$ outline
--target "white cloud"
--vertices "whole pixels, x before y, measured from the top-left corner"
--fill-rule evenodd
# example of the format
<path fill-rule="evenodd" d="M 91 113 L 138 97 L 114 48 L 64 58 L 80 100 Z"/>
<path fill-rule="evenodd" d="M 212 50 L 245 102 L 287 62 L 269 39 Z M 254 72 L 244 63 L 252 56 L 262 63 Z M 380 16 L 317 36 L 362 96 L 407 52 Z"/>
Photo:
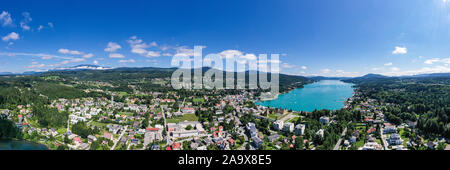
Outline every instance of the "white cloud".
<path fill-rule="evenodd" d="M 156 42 L 152 42 L 149 44 L 144 43 L 142 39 L 138 39 L 136 36 L 132 36 L 127 41 L 130 45 L 131 49 L 132 48 L 131 52 L 134 53 L 138 54 L 142 56 L 149 57 L 155 57 L 155 53 L 153 52 L 149 53 L 149 51 L 147 51 L 147 48 L 154 47 L 158 46 Z"/>
<path fill-rule="evenodd" d="M 161 56 L 160 52 L 152 51 L 148 51 L 146 55 L 144 56 L 149 58 L 153 57 L 157 57 Z"/>
<path fill-rule="evenodd" d="M 31 68 L 29 69 L 34 68 L 41 68 L 47 66 L 44 64 L 40 64 L 36 62 L 33 62 L 32 65 L 31 65 L 26 68 Z"/>
<path fill-rule="evenodd" d="M 191 49 L 185 46 L 179 46 L 181 47 L 176 47 L 174 48 L 176 52 L 175 55 L 178 56 L 186 57 L 195 56 L 201 56 L 201 54 L 199 53 L 195 54 L 195 53 L 194 49 Z M 201 48 L 206 48 L 206 46 L 198 46 Z"/>
<path fill-rule="evenodd" d="M 305 66 L 301 66 L 301 69 L 306 70 L 308 68 Z"/>
<path fill-rule="evenodd" d="M 174 56 L 170 53 L 163 53 L 162 56 Z"/>
<path fill-rule="evenodd" d="M 322 69 L 321 72 L 325 74 L 329 73 L 330 72 L 332 71 L 329 69 Z"/>
<path fill-rule="evenodd" d="M 394 64 L 391 62 L 384 64 L 384 66 L 392 66 Z"/>
<path fill-rule="evenodd" d="M 407 48 L 406 47 L 402 47 L 396 46 L 394 52 L 393 50 L 392 54 L 406 54 L 407 52 Z"/>
<path fill-rule="evenodd" d="M 65 60 L 64 61 L 51 65 L 48 66 L 53 67 L 57 67 L 63 65 L 70 64 L 68 63 L 82 62 L 86 60 L 83 58 L 71 58 L 73 59 Z"/>
<path fill-rule="evenodd" d="M 400 69 L 396 67 L 391 67 L 390 70 L 393 71 L 399 71 Z"/>
<path fill-rule="evenodd" d="M 45 27 L 42 25 L 38 25 L 40 26 L 36 29 L 39 31 L 40 31 Z"/>
<path fill-rule="evenodd" d="M 30 26 L 27 24 L 32 21 L 32 18 L 30 17 L 30 13 L 26 12 L 23 12 L 22 14 L 24 18 L 23 19 L 20 23 L 20 27 L 25 31 L 30 30 Z"/>
<path fill-rule="evenodd" d="M 444 59 L 438 58 L 431 58 L 433 59 L 429 59 L 424 62 L 426 64 L 442 63 L 446 64 L 450 64 L 450 58 L 442 58 Z"/>
<path fill-rule="evenodd" d="M 87 54 L 85 54 L 81 57 L 86 58 L 92 58 L 94 55 L 91 53 Z"/>
<path fill-rule="evenodd" d="M 125 56 L 121 54 L 117 53 L 113 53 L 109 54 L 109 57 L 112 58 L 125 58 Z"/>
<path fill-rule="evenodd" d="M 51 28 L 55 27 L 53 26 L 55 25 L 51 22 L 48 22 L 48 26 Z"/>
<path fill-rule="evenodd" d="M 13 21 L 10 14 L 8 12 L 4 11 L 2 11 L 2 13 L 0 15 L 0 22 L 4 28 L 4 26 L 11 26 L 15 25 L 13 23 Z"/>
<path fill-rule="evenodd" d="M 247 54 L 243 55 L 239 58 L 242 58 L 248 60 L 256 60 L 257 58 L 255 54 Z"/>
<path fill-rule="evenodd" d="M 93 64 L 98 65 L 99 63 L 96 59 L 95 61 L 94 59 Z"/>
<path fill-rule="evenodd" d="M 3 41 L 18 40 L 19 38 L 19 34 L 15 33 L 16 32 L 11 32 L 11 33 L 3 37 L 2 38 Z"/>
<path fill-rule="evenodd" d="M 104 51 L 109 52 L 115 52 L 117 50 L 122 48 L 120 45 L 114 42 L 108 42 L 107 46 L 104 50 Z"/>
<path fill-rule="evenodd" d="M 292 65 L 287 63 L 282 63 L 281 66 L 283 68 L 287 68 L 288 69 L 296 67 L 294 66 L 296 65 Z"/>
<path fill-rule="evenodd" d="M 221 52 L 217 55 L 221 56 L 221 58 L 232 58 L 241 56 L 244 54 L 240 51 L 236 50 L 225 50 Z"/>
<path fill-rule="evenodd" d="M 62 54 L 68 54 L 77 55 L 81 55 L 82 53 L 82 52 L 74 50 L 64 49 L 59 49 L 58 52 Z"/>
<path fill-rule="evenodd" d="M 121 60 L 118 62 L 123 63 L 133 63 L 136 61 L 134 59 L 130 59 L 128 60 Z"/>

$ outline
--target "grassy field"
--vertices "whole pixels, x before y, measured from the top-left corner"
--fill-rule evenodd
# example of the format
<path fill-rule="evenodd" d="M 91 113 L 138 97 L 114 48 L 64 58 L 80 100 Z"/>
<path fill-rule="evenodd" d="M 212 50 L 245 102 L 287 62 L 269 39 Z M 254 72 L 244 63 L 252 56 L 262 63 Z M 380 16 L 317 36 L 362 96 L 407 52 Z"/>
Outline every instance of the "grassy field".
<path fill-rule="evenodd" d="M 119 112 L 119 116 L 120 115 L 133 116 L 133 113 L 127 112 Z"/>
<path fill-rule="evenodd" d="M 194 102 L 204 103 L 204 98 L 194 98 L 193 101 Z"/>
<path fill-rule="evenodd" d="M 189 121 L 198 121 L 198 117 L 194 114 L 184 114 L 183 116 L 171 118 L 166 120 L 168 124 L 169 123 L 176 123 L 181 122 L 186 120 Z"/>

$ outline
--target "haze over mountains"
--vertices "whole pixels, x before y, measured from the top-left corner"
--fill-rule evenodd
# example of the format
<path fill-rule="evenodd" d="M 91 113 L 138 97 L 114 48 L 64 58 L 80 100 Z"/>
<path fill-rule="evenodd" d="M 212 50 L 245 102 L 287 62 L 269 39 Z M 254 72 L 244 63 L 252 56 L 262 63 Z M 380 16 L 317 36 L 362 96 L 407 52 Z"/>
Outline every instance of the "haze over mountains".
<path fill-rule="evenodd" d="M 178 68 L 170 68 L 148 67 L 119 67 L 115 68 L 103 66 L 88 64 L 82 64 L 70 67 L 64 67 L 56 68 L 51 70 L 38 72 L 34 71 L 30 71 L 21 73 L 5 72 L 0 72 L 0 76 L 21 75 L 37 75 L 48 72 L 57 71 L 72 71 L 93 70 L 114 70 L 118 71 L 122 70 L 123 71 L 128 70 L 128 71 L 132 70 L 137 71 L 168 70 L 173 71 Z M 340 80 L 355 79 L 355 78 L 363 80 L 364 79 L 379 79 L 392 77 L 407 78 L 435 77 L 450 77 L 450 73 L 437 73 L 423 74 L 403 76 L 387 76 L 379 74 L 370 73 L 363 76 L 357 77 L 338 77 L 316 76 L 297 76 L 300 77 L 305 77 L 309 79 L 317 81 L 324 80 Z M 259 73 L 258 71 L 248 70 L 244 73 L 251 74 L 255 74 Z M 210 67 L 202 67 L 202 73 L 212 68 Z M 280 74 L 283 75 L 288 75 L 286 74 Z"/>

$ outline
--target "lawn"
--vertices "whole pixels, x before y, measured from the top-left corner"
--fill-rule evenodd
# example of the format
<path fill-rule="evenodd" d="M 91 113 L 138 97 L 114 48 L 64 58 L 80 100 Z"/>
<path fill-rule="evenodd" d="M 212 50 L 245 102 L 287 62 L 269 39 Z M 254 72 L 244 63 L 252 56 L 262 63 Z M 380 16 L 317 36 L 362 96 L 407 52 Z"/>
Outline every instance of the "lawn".
<path fill-rule="evenodd" d="M 194 98 L 193 101 L 194 102 L 204 103 L 204 98 Z"/>
<path fill-rule="evenodd" d="M 181 122 L 186 120 L 189 121 L 198 121 L 198 117 L 194 114 L 184 114 L 183 116 L 170 118 L 171 119 L 166 119 L 167 123 L 176 123 Z"/>
<path fill-rule="evenodd" d="M 128 112 L 119 112 L 119 116 L 120 115 L 133 116 L 135 114 Z"/>
<path fill-rule="evenodd" d="M 106 126 L 108 124 L 99 122 L 93 121 L 89 123 L 92 124 L 90 125 L 96 126 L 101 128 Z"/>

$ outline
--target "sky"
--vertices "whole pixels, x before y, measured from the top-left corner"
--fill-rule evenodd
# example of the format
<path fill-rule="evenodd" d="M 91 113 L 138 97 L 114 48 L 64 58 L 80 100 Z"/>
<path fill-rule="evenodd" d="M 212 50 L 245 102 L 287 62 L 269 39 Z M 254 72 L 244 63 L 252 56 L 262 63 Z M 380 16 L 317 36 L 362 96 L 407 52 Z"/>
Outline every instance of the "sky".
<path fill-rule="evenodd" d="M 166 0 L 88 1 L 82 0 L 72 1 L 44 0 L 39 2 L 26 0 L 3 1 L 0 10 L 0 72 L 10 72 L 41 71 L 84 64 L 93 64 L 108 67 L 170 67 L 173 55 L 184 55 L 192 57 L 194 46 L 202 46 L 202 56 L 209 54 L 235 54 L 245 58 L 252 58 L 261 54 L 281 54 L 275 63 L 279 63 L 281 73 L 308 76 L 342 76 L 349 77 L 375 73 L 393 76 L 429 73 L 450 72 L 450 0 L 266 0 Z"/>

